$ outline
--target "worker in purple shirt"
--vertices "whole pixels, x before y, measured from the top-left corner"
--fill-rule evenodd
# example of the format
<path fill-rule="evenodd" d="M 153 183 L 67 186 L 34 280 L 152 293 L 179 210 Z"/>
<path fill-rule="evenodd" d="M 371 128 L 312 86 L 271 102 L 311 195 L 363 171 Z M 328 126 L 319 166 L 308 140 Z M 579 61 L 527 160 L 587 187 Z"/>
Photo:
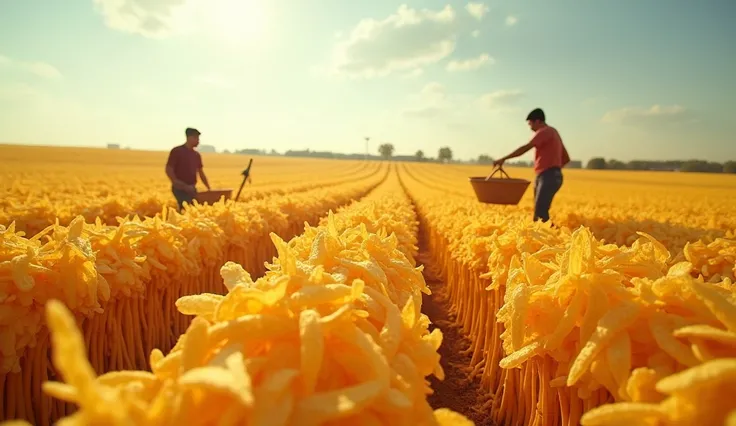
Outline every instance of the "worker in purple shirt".
<path fill-rule="evenodd" d="M 193 128 L 185 129 L 186 141 L 183 145 L 176 146 L 170 151 L 166 167 L 166 173 L 172 184 L 172 191 L 177 201 L 178 207 L 178 211 L 181 212 L 185 202 L 192 204 L 197 193 L 196 186 L 198 174 L 207 189 L 211 189 L 203 169 L 201 154 L 194 149 L 199 145 L 199 137 L 201 133 L 197 130 Z"/>

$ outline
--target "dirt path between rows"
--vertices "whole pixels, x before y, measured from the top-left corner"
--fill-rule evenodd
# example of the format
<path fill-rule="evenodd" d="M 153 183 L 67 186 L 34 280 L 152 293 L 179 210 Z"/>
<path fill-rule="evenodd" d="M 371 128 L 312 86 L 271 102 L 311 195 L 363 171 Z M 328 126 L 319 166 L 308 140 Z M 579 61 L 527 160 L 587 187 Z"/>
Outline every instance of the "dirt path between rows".
<path fill-rule="evenodd" d="M 443 340 L 439 350 L 441 357 L 440 363 L 445 373 L 445 379 L 441 381 L 433 376 L 429 378 L 430 383 L 434 393 L 428 396 L 428 401 L 433 408 L 447 408 L 464 415 L 474 422 L 476 426 L 494 426 L 489 413 L 480 412 L 478 408 L 485 402 L 479 397 L 482 393 L 479 380 L 468 380 L 465 368 L 470 364 L 470 355 L 465 355 L 461 352 L 470 347 L 470 342 L 463 337 L 460 330 L 452 326 L 452 322 L 448 312 L 447 301 L 439 297 L 445 284 L 440 277 L 429 253 L 421 231 L 419 237 L 419 254 L 416 261 L 425 267 L 423 273 L 426 281 L 433 294 L 431 296 L 423 295 L 422 306 L 422 312 L 428 316 L 432 323 L 429 330 L 439 327 L 443 334 Z"/>

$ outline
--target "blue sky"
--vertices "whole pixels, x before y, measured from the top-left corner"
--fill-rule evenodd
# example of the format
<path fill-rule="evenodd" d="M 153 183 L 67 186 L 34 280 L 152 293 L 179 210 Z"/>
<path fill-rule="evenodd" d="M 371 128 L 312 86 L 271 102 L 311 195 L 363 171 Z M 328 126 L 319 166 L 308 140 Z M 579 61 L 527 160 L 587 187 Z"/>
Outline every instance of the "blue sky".
<path fill-rule="evenodd" d="M 736 75 L 736 32 L 730 20 L 736 13 L 736 2 L 725 0 L 526 0 L 367 2 L 336 0 L 5 0 L 0 3 L 0 142 L 60 145 L 102 146 L 112 142 L 134 148 L 167 150 L 183 141 L 183 128 L 193 125 L 202 131 L 202 142 L 222 149 L 255 148 L 332 150 L 338 152 L 364 152 L 364 136 L 371 136 L 370 151 L 375 153 L 380 142 L 394 143 L 397 154 L 411 154 L 420 149 L 434 157 L 441 146 L 451 146 L 456 157 L 469 159 L 485 153 L 498 158 L 530 139 L 531 133 L 524 120 L 527 112 L 538 105 L 546 110 L 549 123 L 558 128 L 574 160 L 600 155 L 620 159 L 736 159 L 730 113 L 736 90 L 732 75 Z"/>

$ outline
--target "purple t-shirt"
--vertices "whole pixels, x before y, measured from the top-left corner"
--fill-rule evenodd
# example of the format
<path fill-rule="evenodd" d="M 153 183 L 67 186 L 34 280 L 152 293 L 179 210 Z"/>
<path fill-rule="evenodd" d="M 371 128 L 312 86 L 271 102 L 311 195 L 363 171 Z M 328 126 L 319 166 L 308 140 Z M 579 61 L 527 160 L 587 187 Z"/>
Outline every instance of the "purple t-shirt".
<path fill-rule="evenodd" d="M 170 152 L 167 163 L 167 167 L 172 167 L 175 175 L 178 179 L 189 185 L 195 185 L 197 181 L 197 171 L 203 167 L 201 156 L 198 152 L 193 149 L 188 148 L 186 145 L 181 145 L 172 149 Z"/>

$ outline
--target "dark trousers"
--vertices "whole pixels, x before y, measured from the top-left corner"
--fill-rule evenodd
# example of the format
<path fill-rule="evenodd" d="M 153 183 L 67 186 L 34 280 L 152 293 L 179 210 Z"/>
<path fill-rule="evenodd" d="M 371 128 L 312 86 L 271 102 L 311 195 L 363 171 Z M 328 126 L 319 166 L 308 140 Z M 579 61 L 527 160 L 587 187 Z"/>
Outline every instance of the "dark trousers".
<path fill-rule="evenodd" d="M 535 182 L 535 194 L 534 221 L 540 220 L 546 223 L 549 219 L 549 210 L 554 197 L 561 187 L 563 183 L 563 176 L 560 168 L 554 167 L 544 171 L 537 176 Z"/>
<path fill-rule="evenodd" d="M 181 212 L 183 207 L 183 203 L 186 202 L 192 205 L 195 196 L 183 190 L 178 189 L 172 187 L 172 191 L 177 201 L 178 211 Z"/>

